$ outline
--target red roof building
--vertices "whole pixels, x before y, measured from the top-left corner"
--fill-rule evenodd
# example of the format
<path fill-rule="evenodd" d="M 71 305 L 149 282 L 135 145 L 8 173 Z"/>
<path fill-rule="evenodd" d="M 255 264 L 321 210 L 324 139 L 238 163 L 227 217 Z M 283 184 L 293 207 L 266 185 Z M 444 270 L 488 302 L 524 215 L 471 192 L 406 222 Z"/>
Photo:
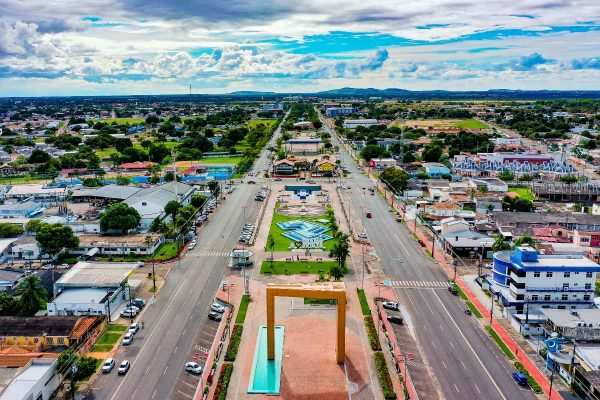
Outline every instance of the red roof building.
<path fill-rule="evenodd" d="M 158 165 L 158 164 L 154 162 L 144 161 L 145 162 L 140 162 L 124 163 L 120 165 L 119 164 L 119 169 L 124 170 L 128 170 L 132 171 L 139 170 L 146 170 L 150 167 Z"/>

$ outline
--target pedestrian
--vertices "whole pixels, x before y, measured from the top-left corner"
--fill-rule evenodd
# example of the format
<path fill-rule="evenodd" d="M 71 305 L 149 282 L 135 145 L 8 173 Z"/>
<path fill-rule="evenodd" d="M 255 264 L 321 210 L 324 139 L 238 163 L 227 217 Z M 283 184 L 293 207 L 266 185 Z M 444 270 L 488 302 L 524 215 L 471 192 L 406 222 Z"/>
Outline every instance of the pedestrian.
<path fill-rule="evenodd" d="M 144 329 L 144 322 L 142 319 L 141 324 L 142 329 Z"/>

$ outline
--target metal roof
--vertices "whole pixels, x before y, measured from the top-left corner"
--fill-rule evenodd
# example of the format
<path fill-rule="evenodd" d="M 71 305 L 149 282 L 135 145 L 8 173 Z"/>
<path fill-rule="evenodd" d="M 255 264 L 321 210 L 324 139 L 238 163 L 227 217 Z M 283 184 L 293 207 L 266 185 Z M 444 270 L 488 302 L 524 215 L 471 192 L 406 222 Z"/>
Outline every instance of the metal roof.
<path fill-rule="evenodd" d="M 138 262 L 77 262 L 56 284 L 57 287 L 118 287 L 127 279 L 128 275 L 138 267 L 142 263 Z"/>

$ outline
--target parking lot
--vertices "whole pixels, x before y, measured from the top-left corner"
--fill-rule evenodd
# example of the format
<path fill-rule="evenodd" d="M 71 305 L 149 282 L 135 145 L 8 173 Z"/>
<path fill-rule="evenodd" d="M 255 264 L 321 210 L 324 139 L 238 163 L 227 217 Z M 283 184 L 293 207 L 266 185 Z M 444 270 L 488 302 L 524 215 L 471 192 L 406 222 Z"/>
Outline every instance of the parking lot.
<path fill-rule="evenodd" d="M 194 361 L 201 365 L 204 372 L 207 357 L 219 327 L 219 323 L 224 323 L 224 321 L 218 322 L 211 320 L 206 316 L 203 324 L 197 336 L 189 355 L 189 361 Z M 188 400 L 193 398 L 197 386 L 202 374 L 193 374 L 182 369 L 177 385 L 176 385 L 171 398 L 175 400 Z"/>

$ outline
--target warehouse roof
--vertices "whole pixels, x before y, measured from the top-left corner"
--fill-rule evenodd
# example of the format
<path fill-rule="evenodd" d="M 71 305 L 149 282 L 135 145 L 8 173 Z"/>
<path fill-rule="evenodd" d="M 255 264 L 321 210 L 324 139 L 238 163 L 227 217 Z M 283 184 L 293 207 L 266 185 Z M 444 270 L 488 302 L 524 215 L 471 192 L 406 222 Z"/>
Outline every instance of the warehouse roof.
<path fill-rule="evenodd" d="M 78 262 L 55 284 L 60 287 L 117 287 L 125 281 L 130 273 L 140 266 L 141 262 Z"/>
<path fill-rule="evenodd" d="M 141 190 L 140 188 L 130 186 L 112 185 L 106 185 L 98 188 L 87 190 L 82 190 L 76 191 L 73 195 L 73 197 L 91 197 L 102 198 L 117 199 L 124 200 L 132 196 Z"/>
<path fill-rule="evenodd" d="M 76 316 L 44 317 L 15 317 L 10 316 L 6 317 L 0 317 L 0 336 L 11 336 L 40 337 L 44 335 L 49 336 L 59 336 L 70 337 L 75 326 L 80 317 Z"/>

